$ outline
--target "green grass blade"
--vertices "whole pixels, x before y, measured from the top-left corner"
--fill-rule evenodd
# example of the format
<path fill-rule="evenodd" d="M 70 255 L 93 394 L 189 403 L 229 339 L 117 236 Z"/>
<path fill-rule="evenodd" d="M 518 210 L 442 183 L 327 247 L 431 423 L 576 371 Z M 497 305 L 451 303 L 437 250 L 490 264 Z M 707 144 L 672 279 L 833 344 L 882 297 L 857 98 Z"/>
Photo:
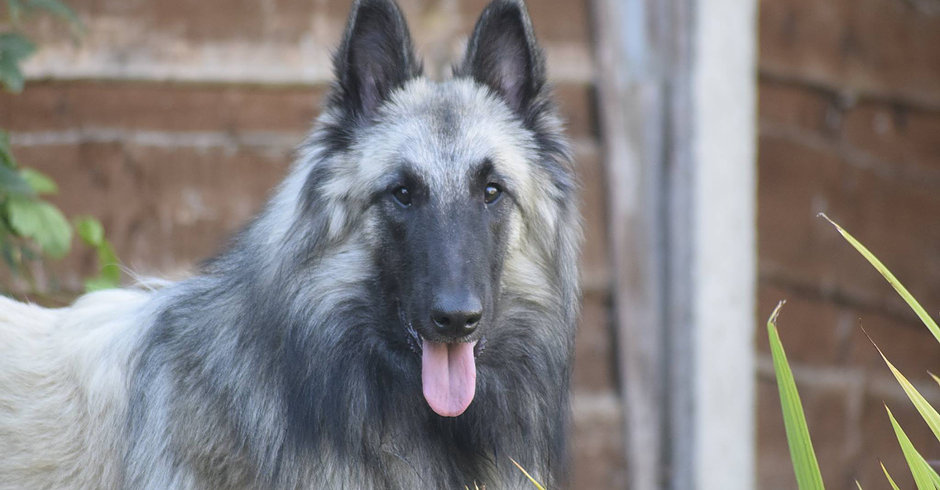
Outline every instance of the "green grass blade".
<path fill-rule="evenodd" d="M 899 490 L 899 488 L 895 482 L 882 462 L 881 467 L 885 475 L 893 490 Z"/>
<path fill-rule="evenodd" d="M 798 392 L 776 326 L 777 317 L 781 308 L 785 302 L 781 301 L 776 307 L 768 321 L 767 326 L 773 360 L 781 402 L 787 438 L 794 470 L 798 485 L 801 490 L 820 490 L 824 489 L 823 481 L 812 444 Z"/>
<path fill-rule="evenodd" d="M 876 344 L 875 347 L 915 407 L 936 437 L 940 442 L 940 415 L 927 401 L 910 382 L 886 357 L 879 347 Z"/>
<path fill-rule="evenodd" d="M 856 480 L 855 482 L 858 489 L 859 490 L 863 490 L 863 489 L 859 482 Z"/>
<path fill-rule="evenodd" d="M 836 228 L 839 233 L 877 270 L 882 274 L 889 283 L 898 293 L 917 315 L 934 336 L 937 341 L 940 342 L 940 328 L 921 305 L 914 298 L 910 293 L 898 280 L 866 247 L 859 242 L 850 234 L 824 214 L 820 212 L 820 216 L 825 219 Z"/>
<path fill-rule="evenodd" d="M 510 458 L 512 462 L 529 480 L 538 490 L 545 490 L 545 488 L 536 480 L 517 462 L 514 459 Z"/>
<path fill-rule="evenodd" d="M 913 477 L 918 490 L 936 490 L 936 484 L 940 479 L 926 461 L 914 447 L 906 434 L 899 425 L 889 408 L 885 406 L 893 428 Z"/>

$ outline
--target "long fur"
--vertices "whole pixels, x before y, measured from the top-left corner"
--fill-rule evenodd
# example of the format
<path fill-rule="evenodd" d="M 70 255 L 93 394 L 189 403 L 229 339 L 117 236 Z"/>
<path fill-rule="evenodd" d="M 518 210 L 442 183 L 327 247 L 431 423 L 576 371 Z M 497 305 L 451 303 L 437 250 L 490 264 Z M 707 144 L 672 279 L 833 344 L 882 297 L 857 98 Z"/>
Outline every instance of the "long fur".
<path fill-rule="evenodd" d="M 119 290 L 88 294 L 66 309 L 49 310 L 0 298 L 0 488 L 131 488 L 135 489 L 298 488 L 402 489 L 425 488 L 529 488 L 509 458 L 513 458 L 549 486 L 565 485 L 568 387 L 579 296 L 576 265 L 580 239 L 573 173 L 558 119 L 544 83 L 543 62 L 521 1 L 497 0 L 485 10 L 476 31 L 493 33 L 487 19 L 517 39 L 492 39 L 474 34 L 468 56 L 449 81 L 434 82 L 421 77 L 398 7 L 388 0 L 358 0 L 336 59 L 338 84 L 290 173 L 256 219 L 194 277 L 153 291 Z M 401 319 L 387 313 L 394 299 L 383 286 L 381 253 L 410 244 L 390 243 L 372 196 L 396 163 L 406 159 L 441 197 L 459 192 L 466 179 L 462 162 L 491 159 L 515 191 L 506 215 L 496 310 L 480 340 L 475 398 L 465 413 L 453 419 L 436 415 L 422 397 L 420 359 Z M 361 60 L 379 41 L 395 63 L 370 72 L 383 59 Z M 503 69 L 475 53 L 477 48 L 522 62 Z M 503 83 L 507 77 L 533 77 L 520 83 Z"/>

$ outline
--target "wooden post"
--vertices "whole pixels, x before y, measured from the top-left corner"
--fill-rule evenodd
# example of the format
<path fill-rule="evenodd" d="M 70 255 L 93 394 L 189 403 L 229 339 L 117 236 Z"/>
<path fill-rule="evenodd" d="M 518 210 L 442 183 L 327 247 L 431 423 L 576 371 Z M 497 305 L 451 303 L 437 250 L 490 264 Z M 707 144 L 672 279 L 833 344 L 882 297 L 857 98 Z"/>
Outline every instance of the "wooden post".
<path fill-rule="evenodd" d="M 752 333 L 754 328 L 755 218 L 754 104 L 755 90 L 755 0 L 594 0 L 593 9 L 600 109 L 608 184 L 608 210 L 614 279 L 614 302 L 631 488 L 637 490 L 672 489 L 751 489 L 754 483 L 754 382 Z"/>

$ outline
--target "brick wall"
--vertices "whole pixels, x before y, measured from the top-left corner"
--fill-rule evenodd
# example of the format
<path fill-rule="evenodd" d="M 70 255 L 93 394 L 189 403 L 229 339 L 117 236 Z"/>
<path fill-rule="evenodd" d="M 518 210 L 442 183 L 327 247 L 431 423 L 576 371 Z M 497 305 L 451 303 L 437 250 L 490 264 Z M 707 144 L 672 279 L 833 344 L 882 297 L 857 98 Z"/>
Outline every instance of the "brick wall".
<path fill-rule="evenodd" d="M 827 487 L 852 489 L 857 478 L 865 488 L 887 488 L 877 461 L 883 460 L 902 488 L 913 488 L 882 403 L 887 403 L 917 446 L 931 459 L 940 458 L 940 449 L 860 329 L 864 329 L 907 376 L 920 382 L 924 393 L 936 403 L 940 396 L 925 372 L 940 369 L 940 348 L 884 280 L 815 213 L 824 212 L 841 223 L 883 260 L 931 313 L 940 309 L 940 87 L 940 4 L 934 1 L 868 0 L 764 0 L 760 1 L 759 197 L 759 479 L 761 489 L 795 489 L 763 323 L 778 299 L 789 299 L 780 320 L 781 334 L 793 364 Z"/>
<path fill-rule="evenodd" d="M 70 0 L 89 30 L 77 46 L 57 24 L 40 20 L 32 29 L 44 48 L 29 64 L 30 81 L 21 96 L 0 95 L 0 127 L 12 131 L 17 159 L 52 176 L 62 188 L 54 200 L 68 215 L 91 214 L 100 217 L 123 262 L 136 273 L 180 277 L 197 261 L 212 254 L 237 227 L 257 211 L 267 193 L 283 177 L 294 149 L 319 110 L 330 75 L 328 57 L 339 38 L 349 2 L 345 0 L 186 1 Z M 586 1 L 540 0 L 529 2 L 536 31 L 547 50 L 550 73 L 573 139 L 583 191 L 587 238 L 583 271 L 585 289 L 582 325 L 578 335 L 575 380 L 574 488 L 619 488 L 625 482 L 620 402 L 616 393 L 610 334 L 603 185 L 592 96 L 593 72 Z M 432 73 L 441 73 L 456 56 L 486 0 L 401 0 L 419 49 Z M 52 266 L 53 286 L 76 291 L 95 263 L 90 252 L 78 250 L 62 263 Z"/>

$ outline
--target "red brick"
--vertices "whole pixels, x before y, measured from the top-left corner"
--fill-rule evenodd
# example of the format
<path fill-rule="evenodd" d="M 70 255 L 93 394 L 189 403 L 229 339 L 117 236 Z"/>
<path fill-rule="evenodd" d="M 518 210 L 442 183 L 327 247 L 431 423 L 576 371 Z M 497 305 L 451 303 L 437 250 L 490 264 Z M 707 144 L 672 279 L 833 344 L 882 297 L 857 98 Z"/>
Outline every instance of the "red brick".
<path fill-rule="evenodd" d="M 912 107 L 873 101 L 866 101 L 848 111 L 844 121 L 844 139 L 850 144 L 866 152 L 876 158 L 894 163 L 903 163 L 911 178 L 930 179 L 935 182 L 940 180 L 940 111 L 924 110 Z"/>
<path fill-rule="evenodd" d="M 878 170 L 847 161 L 835 149 L 779 135 L 765 133 L 760 137 L 759 228 L 759 261 L 761 274 L 765 277 L 781 276 L 800 281 L 824 291 L 836 290 L 861 299 L 875 306 L 885 306 L 900 312 L 906 308 L 879 274 L 827 224 L 815 216 L 819 212 L 826 212 L 864 243 L 884 262 L 929 310 L 935 311 L 940 302 L 940 258 L 935 245 L 940 242 L 940 227 L 933 217 L 940 216 L 940 196 L 928 182 L 918 185 L 884 176 Z"/>
<path fill-rule="evenodd" d="M 178 131 L 279 131 L 306 132 L 318 112 L 327 87 L 279 87 L 118 82 L 76 82 L 33 82 L 19 95 L 0 94 L 0 127 L 14 131 L 39 131 L 106 127 L 110 128 Z"/>
<path fill-rule="evenodd" d="M 912 4 L 890 0 L 762 0 L 759 5 L 760 67 L 772 73 L 816 81 L 851 92 L 870 92 L 894 94 L 940 102 L 940 65 L 937 61 L 936 46 L 940 46 L 940 17 L 920 14 Z"/>
<path fill-rule="evenodd" d="M 758 89 L 759 98 L 758 111 L 760 124 L 769 123 L 811 131 L 820 134 L 832 133 L 834 123 L 832 115 L 835 108 L 829 94 L 800 85 L 777 83 L 761 79 Z"/>
<path fill-rule="evenodd" d="M 625 456 L 622 419 L 622 413 L 619 407 L 613 411 L 591 409 L 599 413 L 575 415 L 571 448 L 573 458 L 570 489 L 606 489 L 627 488 L 626 456 Z M 616 395 L 610 394 L 615 399 Z"/>
<path fill-rule="evenodd" d="M 890 376 L 890 371 L 877 351 L 872 341 L 882 350 L 887 358 L 911 380 L 926 379 L 928 371 L 935 372 L 940 368 L 940 346 L 926 327 L 918 322 L 907 322 L 865 311 L 857 313 L 857 325 L 861 328 L 855 328 L 850 338 L 848 363 L 864 367 L 871 373 L 875 373 L 885 376 Z"/>
<path fill-rule="evenodd" d="M 77 81 L 38 81 L 29 83 L 28 89 L 17 95 L 0 92 L 0 127 L 12 131 L 36 131 L 104 127 L 131 129 L 182 131 L 278 131 L 301 132 L 308 130 L 320 110 L 327 91 L 324 85 L 312 87 L 211 84 L 176 84 L 137 82 Z M 595 114 L 590 85 L 563 82 L 556 87 L 555 94 L 570 136 L 577 138 L 596 138 Z"/>
<path fill-rule="evenodd" d="M 82 16 L 88 18 L 107 18 L 127 21 L 155 34 L 168 35 L 195 42 L 234 40 L 250 42 L 265 39 L 266 23 L 277 26 L 282 35 L 288 34 L 285 30 L 291 28 L 289 34 L 295 36 L 299 35 L 300 24 L 277 25 L 278 20 L 290 18 L 265 11 L 263 2 L 244 0 L 227 1 L 219 0 L 209 0 L 197 2 L 188 2 L 184 0 L 166 0 L 159 2 L 126 2 L 119 0 L 73 0 L 70 4 Z M 314 12 L 314 2 L 307 2 L 308 6 L 301 11 L 299 2 L 292 13 L 298 18 L 311 19 Z"/>
<path fill-rule="evenodd" d="M 582 275 L 586 283 L 599 286 L 605 286 L 609 278 L 609 265 L 606 216 L 606 194 L 604 180 L 604 171 L 600 157 L 596 153 L 589 155 L 577 155 L 576 160 L 578 175 L 582 183 L 581 198 L 581 209 L 584 221 L 585 241 L 582 250 L 581 267 Z"/>
<path fill-rule="evenodd" d="M 221 150 L 170 149 L 113 143 L 54 147 L 17 148 L 19 158 L 52 177 L 60 186 L 60 194 L 50 199 L 71 217 L 90 213 L 100 219 L 124 264 L 137 273 L 173 273 L 213 254 L 225 243 L 225 239 L 259 209 L 266 195 L 285 173 L 289 155 L 275 156 L 254 152 L 249 149 Z M 66 262 L 55 268 L 66 288 L 78 288 L 80 276 L 89 274 L 87 259 L 79 264 Z"/>
<path fill-rule="evenodd" d="M 940 352 L 940 346 L 925 327 L 911 319 L 881 313 L 875 309 L 842 304 L 829 299 L 765 281 L 759 283 L 758 320 L 758 351 L 770 355 L 765 326 L 767 317 L 780 299 L 788 299 L 778 320 L 778 329 L 791 362 L 821 366 L 860 367 L 873 374 L 891 376 L 868 336 L 878 345 L 898 368 L 912 378 L 925 377 L 928 370 L 933 371 L 938 369 L 936 361 Z"/>
<path fill-rule="evenodd" d="M 605 295 L 594 293 L 586 293 L 583 299 L 581 320 L 576 339 L 575 350 L 575 363 L 573 375 L 573 387 L 574 391 L 585 393 L 590 392 L 604 392 L 616 390 L 616 381 L 614 371 L 614 348 L 610 320 L 610 311 Z"/>
<path fill-rule="evenodd" d="M 318 2 L 295 0 L 283 0 L 267 4 L 263 2 L 211 0 L 192 2 L 181 0 L 166 0 L 159 2 L 125 2 L 118 0 L 76 0 L 69 3 L 85 20 L 102 19 L 126 23 L 154 37 L 170 37 L 187 43 L 256 42 L 300 44 L 311 40 L 324 45 L 336 45 L 339 41 L 351 2 L 344 0 L 330 0 Z M 400 4 L 406 16 L 417 45 L 422 48 L 435 49 L 431 42 L 446 39 L 447 44 L 454 45 L 467 36 L 486 2 L 476 0 L 459 2 L 456 9 L 445 3 L 432 0 L 400 0 Z M 536 30 L 542 41 L 588 44 L 587 1 L 542 0 L 528 3 Z M 50 23 L 42 31 L 42 38 L 66 39 L 63 32 Z"/>
<path fill-rule="evenodd" d="M 593 97 L 593 87 L 587 84 L 571 83 L 562 83 L 555 86 L 554 94 L 567 129 L 567 134 L 573 138 L 582 139 L 586 138 L 597 139 L 598 135 L 596 108 Z"/>
<path fill-rule="evenodd" d="M 815 298 L 803 296 L 798 292 L 761 281 L 758 290 L 758 320 L 757 343 L 759 351 L 769 355 L 769 343 L 766 330 L 766 321 L 773 309 L 780 300 L 787 300 L 778 319 L 778 331 L 791 363 L 801 363 L 821 365 L 837 365 L 844 364 L 847 358 L 852 335 L 863 335 L 855 327 L 855 316 L 852 311 Z"/>
<path fill-rule="evenodd" d="M 852 461 L 846 445 L 847 430 L 861 430 L 856 427 L 847 427 L 845 393 L 838 391 L 828 391 L 800 385 L 798 380 L 798 387 L 805 412 L 811 437 L 826 487 L 831 488 L 849 488 L 845 475 L 850 474 Z M 758 438 L 757 442 L 758 458 L 758 489 L 790 489 L 797 488 L 787 443 L 779 396 L 775 380 L 761 378 L 758 382 Z"/>

